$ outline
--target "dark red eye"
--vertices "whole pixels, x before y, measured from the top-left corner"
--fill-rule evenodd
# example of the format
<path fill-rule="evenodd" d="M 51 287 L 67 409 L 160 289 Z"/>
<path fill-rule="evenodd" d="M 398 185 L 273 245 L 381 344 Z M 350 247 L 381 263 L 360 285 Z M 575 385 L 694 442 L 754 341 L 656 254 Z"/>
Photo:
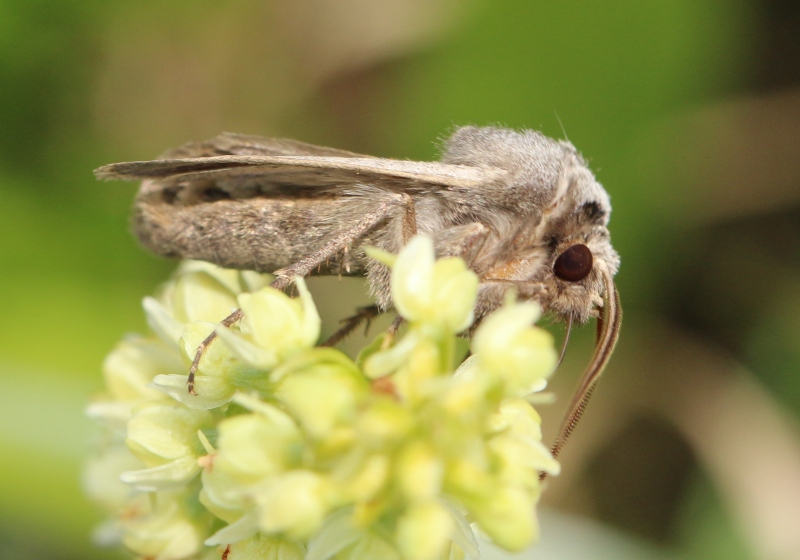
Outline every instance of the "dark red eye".
<path fill-rule="evenodd" d="M 582 280 L 592 271 L 593 263 L 593 256 L 591 251 L 586 245 L 580 244 L 575 244 L 566 249 L 556 260 L 553 269 L 556 276 L 564 280 L 571 282 L 576 282 Z"/>

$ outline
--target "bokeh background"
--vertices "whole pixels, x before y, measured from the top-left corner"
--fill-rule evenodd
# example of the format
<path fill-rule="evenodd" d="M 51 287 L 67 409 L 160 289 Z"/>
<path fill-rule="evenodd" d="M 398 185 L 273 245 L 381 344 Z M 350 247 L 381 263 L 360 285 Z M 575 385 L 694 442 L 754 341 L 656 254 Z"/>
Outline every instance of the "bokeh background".
<path fill-rule="evenodd" d="M 533 0 L 244 0 L 216 1 L 0 0 L 0 463 L 0 558 L 118 558 L 121 553 L 94 549 L 89 534 L 101 515 L 81 494 L 81 465 L 91 451 L 93 428 L 82 412 L 92 391 L 99 389 L 101 360 L 124 333 L 146 329 L 140 303 L 175 267 L 140 250 L 129 232 L 128 216 L 135 185 L 94 182 L 91 170 L 108 162 L 153 158 L 166 148 L 226 131 L 290 137 L 386 157 L 436 159 L 438 142 L 456 123 L 534 128 L 571 141 L 582 151 L 613 198 L 612 238 L 623 260 L 618 282 L 626 312 L 620 345 L 584 421 L 562 455 L 564 474 L 551 480 L 542 502 L 544 538 L 531 558 L 800 559 L 800 14 L 795 0 L 599 0 L 548 2 Z M 592 327 L 579 332 L 553 385 L 561 400 L 543 409 L 546 435 L 551 441 L 564 404 L 591 352 Z M 360 282 L 314 282 L 328 329 L 365 299 Z"/>

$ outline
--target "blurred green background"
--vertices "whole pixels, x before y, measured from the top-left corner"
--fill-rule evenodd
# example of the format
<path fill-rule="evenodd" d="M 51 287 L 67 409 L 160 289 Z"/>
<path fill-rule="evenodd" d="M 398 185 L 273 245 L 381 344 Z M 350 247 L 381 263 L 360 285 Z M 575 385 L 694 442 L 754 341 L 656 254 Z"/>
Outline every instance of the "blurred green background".
<path fill-rule="evenodd" d="M 620 345 L 588 414 L 562 456 L 564 473 L 551 481 L 543 499 L 544 539 L 532 558 L 800 559 L 800 127 L 800 4 L 792 0 L 619 0 L 568 2 L 509 0 L 250 0 L 212 1 L 0 0 L 0 412 L 0 558 L 112 558 L 121 553 L 94 549 L 89 534 L 102 516 L 81 494 L 81 469 L 95 433 L 82 411 L 92 391 L 99 389 L 101 360 L 124 333 L 146 329 L 139 302 L 175 267 L 140 250 L 129 232 L 128 216 L 135 185 L 96 183 L 90 171 L 108 162 L 151 158 L 170 146 L 228 131 L 290 137 L 381 156 L 416 159 L 437 158 L 437 142 L 456 124 L 500 124 L 568 138 L 582 151 L 613 198 L 612 239 L 623 260 L 618 282 L 626 315 Z M 551 441 L 566 399 L 589 356 L 593 328 L 579 332 L 553 385 L 561 400 L 543 410 L 546 436 Z M 314 282 L 328 329 L 365 297 L 360 283 Z"/>

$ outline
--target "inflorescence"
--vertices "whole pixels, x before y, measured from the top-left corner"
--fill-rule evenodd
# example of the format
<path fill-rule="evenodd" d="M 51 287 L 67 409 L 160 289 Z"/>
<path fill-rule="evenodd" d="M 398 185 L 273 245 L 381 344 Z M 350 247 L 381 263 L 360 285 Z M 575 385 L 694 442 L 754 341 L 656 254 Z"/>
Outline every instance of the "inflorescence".
<path fill-rule="evenodd" d="M 557 359 L 551 335 L 532 324 L 541 316 L 538 304 L 509 302 L 478 325 L 471 342 L 471 356 L 458 365 L 457 334 L 471 327 L 479 280 L 458 257 L 435 260 L 431 239 L 418 235 L 396 256 L 373 250 L 370 255 L 392 268 L 391 288 L 395 308 L 407 326 L 399 338 L 383 333 L 353 360 L 337 349 L 316 346 L 320 336 L 320 318 L 302 278 L 294 280 L 300 297 L 293 298 L 268 286 L 270 276 L 223 269 L 201 262 L 186 262 L 156 298 L 145 298 L 144 307 L 153 335 L 125 337 L 106 359 L 103 367 L 106 389 L 88 406 L 88 414 L 102 424 L 105 436 L 85 472 L 88 493 L 107 510 L 111 520 L 97 530 L 98 541 L 121 544 L 141 557 L 167 560 L 187 558 L 349 560 L 363 559 L 434 560 L 479 558 L 476 531 L 506 550 L 519 552 L 537 538 L 536 504 L 540 494 L 539 473 L 557 474 L 560 467 L 541 441 L 540 418 L 530 403 L 532 393 L 542 391 Z M 219 336 L 201 359 L 193 396 L 186 389 L 186 370 L 200 342 L 215 329 Z M 244 320 L 228 330 L 217 323 L 237 307 L 244 311 Z"/>

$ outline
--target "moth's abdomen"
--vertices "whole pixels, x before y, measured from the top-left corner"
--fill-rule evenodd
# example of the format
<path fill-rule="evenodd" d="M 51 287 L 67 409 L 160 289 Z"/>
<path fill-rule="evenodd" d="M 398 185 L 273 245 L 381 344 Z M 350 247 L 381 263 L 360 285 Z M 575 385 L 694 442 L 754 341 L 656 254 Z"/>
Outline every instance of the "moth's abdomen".
<path fill-rule="evenodd" d="M 207 192 L 204 199 L 189 203 L 177 200 L 167 189 L 153 187 L 146 182 L 136 200 L 133 221 L 134 230 L 141 243 L 149 250 L 164 257 L 205 260 L 224 267 L 269 272 L 288 266 L 299 261 L 328 241 L 332 232 L 351 211 L 344 199 L 333 197 L 273 197 L 259 196 L 245 199 L 220 197 L 216 200 Z M 349 253 L 347 263 L 342 262 L 342 252 L 338 252 L 313 272 L 324 274 L 363 274 L 363 257 L 359 258 L 360 251 L 355 254 Z"/>

